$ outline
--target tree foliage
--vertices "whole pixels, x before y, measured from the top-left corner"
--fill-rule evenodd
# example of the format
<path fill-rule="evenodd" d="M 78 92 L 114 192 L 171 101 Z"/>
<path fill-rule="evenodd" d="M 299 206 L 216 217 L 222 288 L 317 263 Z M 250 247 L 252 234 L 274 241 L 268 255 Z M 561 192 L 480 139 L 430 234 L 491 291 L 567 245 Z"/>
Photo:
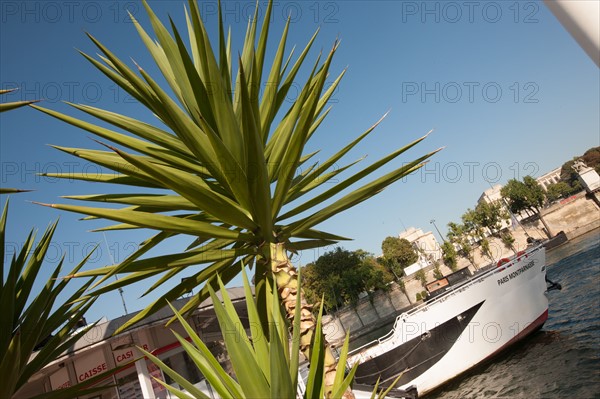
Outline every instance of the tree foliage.
<path fill-rule="evenodd" d="M 493 234 L 497 233 L 497 231 L 501 229 L 504 221 L 509 219 L 510 217 L 502 203 L 498 201 L 491 203 L 481 201 L 474 210 L 476 223 L 480 226 L 488 229 Z"/>
<path fill-rule="evenodd" d="M 436 261 L 434 264 L 433 275 L 435 279 L 441 279 L 444 277 L 442 271 L 441 271 L 439 262 Z"/>
<path fill-rule="evenodd" d="M 390 236 L 385 238 L 382 243 L 383 261 L 385 265 L 395 276 L 399 277 L 404 274 L 403 269 L 415 263 L 418 259 L 418 255 L 411 244 L 408 240 Z"/>
<path fill-rule="evenodd" d="M 501 240 L 505 247 L 514 251 L 515 251 L 514 244 L 515 242 L 515 238 L 510 233 L 506 232 L 506 233 L 501 234 Z"/>
<path fill-rule="evenodd" d="M 415 273 L 415 277 L 421 284 L 423 288 L 425 288 L 427 283 L 427 277 L 425 271 L 422 269 L 421 269 Z"/>
<path fill-rule="evenodd" d="M 493 263 L 494 259 L 491 251 L 490 244 L 490 243 L 488 239 L 484 237 L 479 242 L 481 254 L 487 256 Z"/>
<path fill-rule="evenodd" d="M 540 209 L 543 205 L 546 197 L 546 193 L 539 183 L 532 176 L 525 176 L 522 182 L 512 178 L 501 190 L 501 194 L 508 202 L 511 212 L 518 213 L 527 210 L 531 211 L 535 213 L 544 226 L 547 236 L 552 238 L 552 232 L 542 216 Z"/>
<path fill-rule="evenodd" d="M 546 195 L 548 202 L 552 203 L 553 202 L 566 197 L 571 194 L 575 191 L 569 184 L 563 181 L 559 181 L 559 182 L 548 185 L 546 189 Z"/>
<path fill-rule="evenodd" d="M 442 260 L 452 271 L 456 271 L 458 266 L 456 249 L 452 243 L 448 241 L 443 241 L 445 242 L 441 245 L 442 253 Z"/>
<path fill-rule="evenodd" d="M 582 159 L 586 165 L 596 170 L 600 175 L 600 146 L 596 147 L 593 147 L 587 150 L 583 155 L 574 157 L 574 158 L 564 163 L 561 168 L 560 179 L 571 187 L 571 194 L 583 190 L 580 182 L 577 177 L 577 173 L 573 170 L 572 166 L 577 159 Z"/>
<path fill-rule="evenodd" d="M 474 264 L 474 257 L 472 253 L 472 247 L 470 241 L 472 239 L 479 244 L 481 253 L 489 256 L 489 242 L 486 237 L 482 220 L 486 217 L 476 208 L 475 210 L 469 209 L 462 215 L 462 219 L 464 228 L 464 236 L 463 240 L 468 242 L 460 244 L 463 246 L 463 250 L 468 249 L 469 260 Z M 491 221 L 487 221 L 488 224 Z"/>
<path fill-rule="evenodd" d="M 450 243 L 457 246 L 459 250 L 459 254 L 465 258 L 475 267 L 476 267 L 473 254 L 473 248 L 471 244 L 471 240 L 468 229 L 466 228 L 464 224 L 458 224 L 454 222 L 448 222 L 448 230 L 447 237 Z"/>
<path fill-rule="evenodd" d="M 581 157 L 588 167 L 595 168 L 600 165 L 600 146 L 597 147 L 593 147 L 589 149 L 584 153 L 582 157 Z"/>
<path fill-rule="evenodd" d="M 512 178 L 501 190 L 501 194 L 508 202 L 511 212 L 515 213 L 519 213 L 526 210 L 529 210 L 535 213 L 539 213 L 539 209 L 544 204 L 545 196 L 545 192 L 539 183 L 532 176 L 525 176 L 522 182 Z"/>
<path fill-rule="evenodd" d="M 308 301 L 314 303 L 319 302 L 324 295 L 324 304 L 329 310 L 348 304 L 355 303 L 358 299 L 361 292 L 388 288 L 387 284 L 392 281 L 392 276 L 375 260 L 373 256 L 364 251 L 360 250 L 354 252 L 337 247 L 335 250 L 327 252 L 318 258 L 316 262 L 307 265 L 302 269 L 305 290 Z"/>
<path fill-rule="evenodd" d="M 575 192 L 581 191 L 583 188 L 577 176 L 578 176 L 577 172 L 573 168 L 574 162 L 580 157 L 574 157 L 574 158 L 564 163 L 561 168 L 560 176 L 561 182 L 564 182 Z"/>
<path fill-rule="evenodd" d="M 466 212 L 462 216 L 461 214 L 461 219 L 463 223 L 464 228 L 467 234 L 469 234 L 475 237 L 481 234 L 482 227 L 479 221 L 479 218 L 477 213 L 474 209 L 468 208 Z"/>

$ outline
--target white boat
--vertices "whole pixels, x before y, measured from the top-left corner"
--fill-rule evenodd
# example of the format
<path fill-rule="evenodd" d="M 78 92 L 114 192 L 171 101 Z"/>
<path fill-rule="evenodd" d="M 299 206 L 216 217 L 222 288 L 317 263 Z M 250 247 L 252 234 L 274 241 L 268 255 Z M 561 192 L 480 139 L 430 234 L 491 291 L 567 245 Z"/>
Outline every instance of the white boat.
<path fill-rule="evenodd" d="M 548 306 L 545 259 L 545 250 L 542 245 L 521 252 L 510 259 L 503 259 L 491 269 L 476 274 L 465 281 L 445 287 L 443 293 L 397 317 L 392 331 L 383 337 L 351 352 L 347 361 L 348 366 L 359 363 L 355 377 L 354 391 L 357 398 L 369 397 L 374 384 L 380 377 L 380 386 L 386 387 L 391 385 L 399 374 L 404 373 L 389 396 L 412 398 L 428 393 L 475 366 L 487 360 L 543 326 L 548 317 Z"/>

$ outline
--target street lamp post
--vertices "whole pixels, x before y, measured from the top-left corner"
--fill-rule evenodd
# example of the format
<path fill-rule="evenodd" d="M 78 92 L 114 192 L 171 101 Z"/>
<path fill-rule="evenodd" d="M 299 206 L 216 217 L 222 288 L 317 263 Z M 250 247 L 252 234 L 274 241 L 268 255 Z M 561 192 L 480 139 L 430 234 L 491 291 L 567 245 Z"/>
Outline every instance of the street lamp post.
<path fill-rule="evenodd" d="M 430 222 L 434 227 L 438 234 L 442 240 L 443 243 L 445 243 L 445 241 L 444 237 L 439 230 L 436 224 L 435 223 L 435 219 L 431 219 Z"/>

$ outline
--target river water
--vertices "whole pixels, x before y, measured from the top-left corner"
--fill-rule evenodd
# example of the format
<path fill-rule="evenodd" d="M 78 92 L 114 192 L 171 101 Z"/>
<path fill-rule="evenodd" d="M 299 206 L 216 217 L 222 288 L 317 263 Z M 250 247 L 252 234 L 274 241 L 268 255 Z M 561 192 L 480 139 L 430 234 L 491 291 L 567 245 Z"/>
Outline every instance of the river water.
<path fill-rule="evenodd" d="M 561 283 L 563 291 L 550 291 L 549 296 L 549 318 L 542 330 L 534 334 L 490 362 L 473 370 L 430 395 L 426 399 L 526 398 L 531 399 L 585 399 L 600 398 L 600 232 L 596 230 L 569 242 L 547 253 L 547 274 L 550 279 Z"/>

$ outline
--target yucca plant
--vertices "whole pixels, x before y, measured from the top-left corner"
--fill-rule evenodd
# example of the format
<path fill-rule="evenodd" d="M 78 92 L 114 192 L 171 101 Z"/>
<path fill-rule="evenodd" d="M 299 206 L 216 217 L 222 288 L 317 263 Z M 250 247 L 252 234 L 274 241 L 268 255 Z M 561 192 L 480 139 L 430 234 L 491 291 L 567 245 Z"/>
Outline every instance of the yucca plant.
<path fill-rule="evenodd" d="M 11 110 L 31 104 L 37 102 L 37 100 L 30 100 L 28 101 L 22 101 L 12 102 L 0 103 L 0 113 Z M 0 194 L 5 194 L 25 192 L 30 190 L 25 190 L 13 188 L 0 187 Z M 14 89 L 0 89 L 0 96 L 17 90 L 16 88 Z"/>
<path fill-rule="evenodd" d="M 20 101 L 12 102 L 0 103 L 0 113 L 3 112 L 21 107 L 38 102 L 40 100 L 27 100 L 25 101 Z M 0 89 L 0 95 L 8 94 L 17 90 L 18 89 L 15 88 L 11 89 Z"/>
<path fill-rule="evenodd" d="M 7 200 L 0 219 L 0 310 L 0 350 L 3 355 L 0 364 L 0 375 L 2 379 L 0 386 L 0 398 L 11 398 L 35 374 L 62 354 L 83 336 L 94 324 L 73 332 L 74 328 L 95 300 L 95 297 L 83 295 L 93 282 L 93 278 L 88 279 L 71 297 L 61 303 L 57 301 L 59 295 L 67 288 L 68 280 L 58 281 L 64 258 L 59 263 L 40 292 L 34 297 L 34 286 L 42 267 L 58 222 L 49 226 L 36 245 L 35 234 L 32 229 L 20 250 L 15 250 L 8 268 L 6 268 L 6 247 L 5 236 L 9 202 Z M 96 392 L 99 388 L 87 388 L 80 384 L 57 392 L 38 395 L 34 398 L 43 399 L 69 398 L 77 394 Z M 0 104 L 0 112 L 12 110 L 38 101 L 20 101 Z M 15 193 L 29 191 L 13 188 L 0 188 L 0 194 Z M 91 254 L 72 270 L 71 274 L 76 273 L 87 261 Z M 88 380 L 86 384 L 94 383 L 107 376 L 105 374 Z M 0 90 L 0 94 L 5 94 L 16 89 Z"/>
<path fill-rule="evenodd" d="M 123 193 L 65 197 L 71 199 L 123 205 L 121 209 L 55 204 L 51 207 L 118 222 L 103 230 L 150 228 L 159 231 L 122 263 L 75 274 L 79 276 L 102 276 L 99 283 L 116 274 L 124 274 L 124 278 L 95 290 L 97 294 L 152 277 L 161 276 L 145 293 L 150 292 L 184 270 L 192 274 L 123 326 L 122 330 L 164 306 L 163 298 L 172 301 L 205 282 L 202 290 L 187 303 L 182 312 L 193 310 L 209 293 L 209 286 L 216 287 L 217 272 L 225 285 L 239 273 L 241 262 L 255 268 L 255 284 L 261 318 L 266 328 L 265 291 L 272 272 L 289 318 L 293 317 L 297 302 L 298 288 L 295 269 L 288 257 L 289 252 L 331 245 L 345 237 L 316 229 L 317 225 L 368 199 L 421 166 L 433 153 L 428 153 L 381 176 L 356 185 L 421 141 L 422 137 L 337 182 L 333 179 L 359 161 L 351 162 L 333 170 L 347 153 L 374 130 L 376 123 L 324 162 L 309 163 L 316 153 L 305 153 L 306 145 L 329 112 L 327 104 L 344 74 L 340 73 L 327 89 L 325 84 L 338 42 L 325 57 L 319 56 L 306 72 L 308 76 L 296 100 L 285 108 L 285 99 L 316 37 L 316 32 L 294 62 L 293 52 L 286 56 L 289 19 L 270 65 L 266 58 L 272 3 L 268 4 L 260 32 L 257 23 L 258 13 L 249 21 L 243 48 L 236 60 L 232 58 L 230 33 L 226 35 L 221 16 L 215 55 L 195 1 L 190 1 L 186 11 L 187 43 L 179 28 L 170 20 L 170 32 L 144 1 L 155 39 L 131 16 L 133 24 L 170 88 L 164 88 L 141 66 L 130 67 L 93 36 L 88 35 L 101 52 L 99 59 L 82 54 L 98 69 L 153 113 L 161 122 L 157 126 L 125 115 L 85 105 L 70 104 L 76 109 L 114 126 L 115 131 L 50 109 L 35 108 L 113 143 L 102 150 L 56 147 L 63 151 L 115 171 L 101 176 L 82 174 L 51 174 L 55 177 L 118 184 L 124 186 Z M 167 239 L 180 234 L 192 236 L 189 247 L 177 253 L 143 259 L 145 253 Z M 309 360 L 315 322 L 310 306 L 303 303 L 299 348 Z M 328 352 L 325 362 L 328 385 L 332 383 L 336 370 L 334 357 Z M 133 191 L 137 186 L 144 188 L 140 194 Z M 148 188 L 161 190 L 150 194 Z M 343 190 L 354 188 L 344 195 Z"/>
<path fill-rule="evenodd" d="M 173 333 L 186 352 L 219 397 L 226 399 L 259 398 L 324 398 L 325 374 L 324 370 L 325 350 L 322 337 L 322 303 L 318 314 L 311 356 L 311 366 L 306 379 L 299 390 L 299 335 L 301 319 L 301 307 L 295 309 L 293 320 L 289 323 L 285 314 L 280 305 L 280 299 L 275 285 L 267 284 L 266 296 L 268 307 L 269 330 L 264 330 L 259 317 L 260 312 L 244 269 L 242 269 L 247 311 L 250 327 L 249 337 L 221 280 L 217 277 L 222 300 L 218 298 L 211 286 L 208 287 L 220 328 L 223 334 L 226 347 L 236 378 L 227 373 L 193 329 L 176 309 L 171 307 L 176 317 L 184 328 L 189 338 L 184 337 L 173 330 Z M 208 399 L 208 396 L 151 353 L 139 348 L 147 357 L 186 391 L 179 390 L 159 379 L 155 379 L 178 398 L 187 399 L 192 395 L 196 399 Z M 358 363 L 346 373 L 343 367 L 338 367 L 331 390 L 334 398 L 341 397 L 352 382 Z M 344 364 L 348 354 L 349 338 L 348 333 L 340 354 L 340 363 Z M 384 397 L 392 389 L 393 385 L 378 394 L 376 386 L 371 397 Z"/>
<path fill-rule="evenodd" d="M 81 299 L 94 280 L 90 279 L 61 303 L 57 297 L 65 292 L 69 281 L 60 278 L 64 257 L 54 269 L 46 283 L 36 295 L 34 284 L 43 268 L 44 260 L 57 225 L 56 221 L 48 227 L 36 245 L 35 232 L 31 231 L 22 247 L 13 254 L 10 264 L 5 265 L 5 239 L 8 205 L 7 201 L 0 219 L 0 254 L 2 269 L 0 275 L 0 350 L 2 357 L 0 364 L 0 398 L 11 398 L 32 376 L 58 357 L 82 337 L 94 324 L 74 332 L 73 329 L 96 299 L 88 297 Z M 70 272 L 77 273 L 89 258 L 91 253 Z M 63 390 L 59 397 L 72 397 L 75 389 Z"/>

